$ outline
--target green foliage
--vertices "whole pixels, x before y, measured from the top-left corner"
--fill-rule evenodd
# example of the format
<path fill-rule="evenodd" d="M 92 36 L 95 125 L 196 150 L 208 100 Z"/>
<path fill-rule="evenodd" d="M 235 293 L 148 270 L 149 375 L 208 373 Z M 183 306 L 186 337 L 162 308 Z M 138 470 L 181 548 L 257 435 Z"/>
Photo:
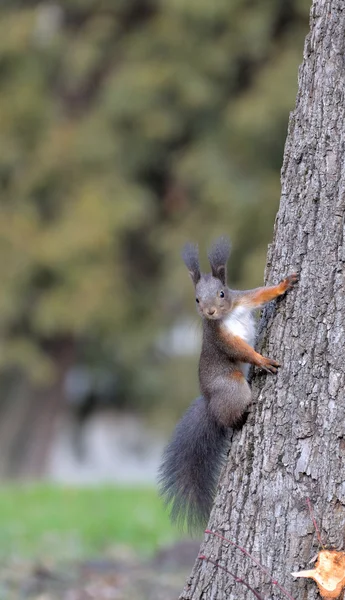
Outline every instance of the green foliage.
<path fill-rule="evenodd" d="M 0 182 L 2 189 L 0 204 L 0 367 L 19 366 L 41 380 L 54 374 L 54 362 L 46 343 L 70 337 L 76 342 L 80 359 L 102 361 L 106 355 L 109 368 L 125 375 L 128 393 L 143 402 L 164 397 L 163 369 L 156 348 L 157 337 L 185 313 L 192 294 L 178 252 L 186 239 L 199 240 L 202 247 L 219 232 L 228 232 L 232 239 L 231 280 L 237 286 L 259 285 L 279 196 L 279 174 L 288 115 L 293 106 L 310 1 L 298 0 L 252 2 L 236 0 L 168 0 L 116 1 L 70 0 L 60 5 L 42 2 L 3 2 L 0 27 Z M 184 397 L 186 388 L 182 380 L 176 383 L 176 393 Z"/>

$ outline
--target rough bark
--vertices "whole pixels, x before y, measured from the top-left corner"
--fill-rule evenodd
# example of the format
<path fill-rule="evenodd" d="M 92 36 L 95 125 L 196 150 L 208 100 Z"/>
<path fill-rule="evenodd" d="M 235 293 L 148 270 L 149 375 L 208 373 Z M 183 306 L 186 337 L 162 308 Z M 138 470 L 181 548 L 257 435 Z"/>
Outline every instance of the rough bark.
<path fill-rule="evenodd" d="M 252 383 L 254 403 L 245 428 L 234 435 L 226 467 L 222 475 L 209 527 L 222 533 L 248 550 L 267 567 L 295 599 L 315 599 L 319 597 L 315 583 L 311 580 L 294 580 L 289 573 L 305 568 L 318 551 L 318 541 L 306 503 L 307 496 L 311 499 L 324 541 L 331 546 L 344 548 L 345 538 L 345 320 L 344 275 L 345 247 L 343 240 L 345 209 L 345 6 L 342 0 L 315 0 L 311 12 L 311 30 L 305 43 L 303 64 L 300 69 L 296 107 L 290 118 L 282 172 L 282 197 L 267 261 L 266 281 L 273 284 L 296 268 L 300 273 L 300 284 L 287 297 L 265 310 L 262 319 L 265 329 L 259 345 L 264 352 L 283 364 L 276 378 L 256 373 Z M 181 599 L 249 599 L 255 596 L 222 570 L 204 561 L 198 559 Z M 284 598 L 283 594 L 268 582 L 268 578 L 237 550 L 226 545 L 213 536 L 206 535 L 201 552 L 244 578 L 266 598 Z"/>

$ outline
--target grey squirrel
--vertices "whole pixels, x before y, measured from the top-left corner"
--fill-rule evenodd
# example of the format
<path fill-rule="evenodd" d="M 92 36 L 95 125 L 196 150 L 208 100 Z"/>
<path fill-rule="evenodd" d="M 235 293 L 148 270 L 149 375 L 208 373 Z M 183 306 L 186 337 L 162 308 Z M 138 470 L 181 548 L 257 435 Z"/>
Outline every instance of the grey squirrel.
<path fill-rule="evenodd" d="M 171 506 L 170 518 L 182 526 L 186 519 L 190 532 L 206 525 L 211 509 L 215 491 L 227 444 L 227 428 L 238 426 L 251 400 L 251 390 L 247 380 L 250 363 L 272 374 L 278 371 L 279 363 L 256 352 L 253 347 L 255 340 L 255 322 L 251 312 L 285 293 L 298 281 L 298 275 L 294 273 L 285 278 L 277 286 L 262 287 L 247 291 L 237 291 L 227 288 L 227 263 L 230 252 L 230 244 L 227 238 L 221 237 L 214 242 L 208 253 L 211 270 L 210 274 L 201 274 L 199 264 L 198 246 L 189 243 L 185 245 L 182 252 L 182 257 L 188 269 L 195 288 L 197 308 L 203 322 L 203 336 L 199 367 L 199 379 L 201 395 L 193 402 L 177 425 L 170 442 L 164 452 L 159 472 L 160 491 L 166 503 Z"/>

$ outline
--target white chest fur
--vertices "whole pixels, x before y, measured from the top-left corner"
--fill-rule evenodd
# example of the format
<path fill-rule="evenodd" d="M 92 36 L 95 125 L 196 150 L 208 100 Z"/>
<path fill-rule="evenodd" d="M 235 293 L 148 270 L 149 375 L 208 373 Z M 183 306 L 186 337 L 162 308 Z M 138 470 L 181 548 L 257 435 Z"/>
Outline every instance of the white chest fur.
<path fill-rule="evenodd" d="M 228 331 L 234 335 L 238 336 L 252 346 L 254 345 L 255 337 L 255 321 L 252 315 L 250 310 L 242 306 L 237 306 L 223 321 L 223 322 Z"/>

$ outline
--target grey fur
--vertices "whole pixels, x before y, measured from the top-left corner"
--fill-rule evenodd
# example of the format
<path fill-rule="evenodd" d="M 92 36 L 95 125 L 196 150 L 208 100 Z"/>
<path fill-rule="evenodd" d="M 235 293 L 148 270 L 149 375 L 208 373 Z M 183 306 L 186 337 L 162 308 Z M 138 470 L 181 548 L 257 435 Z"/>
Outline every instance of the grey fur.
<path fill-rule="evenodd" d="M 170 519 L 182 527 L 186 521 L 191 533 L 205 526 L 210 512 L 219 475 L 227 445 L 225 428 L 218 424 L 210 409 L 209 404 L 204 397 L 199 397 L 193 402 L 176 427 L 171 440 L 164 453 L 159 473 L 160 491 L 165 500 L 166 504 L 171 506 Z"/>
<path fill-rule="evenodd" d="M 210 263 L 213 276 L 219 279 L 226 286 L 226 279 L 227 275 L 226 270 L 226 266 L 230 253 L 231 248 L 229 238 L 223 236 L 215 240 L 208 252 L 208 258 Z"/>
<path fill-rule="evenodd" d="M 242 364 L 234 360 L 229 360 L 229 354 L 219 341 L 217 320 L 204 319 L 203 326 L 203 340 L 199 366 L 199 377 L 201 394 L 205 397 L 209 404 L 210 411 L 218 424 L 224 427 L 233 427 L 240 421 L 251 400 L 251 390 L 245 378 L 239 378 L 233 377 L 234 371 L 238 372 L 241 368 Z"/>
<path fill-rule="evenodd" d="M 194 285 L 196 285 L 199 280 L 201 275 L 200 272 L 199 260 L 198 247 L 197 245 L 191 243 L 187 243 L 184 247 L 181 254 L 182 258 L 188 269 Z"/>
<path fill-rule="evenodd" d="M 228 427 L 241 426 L 248 406 L 251 401 L 251 391 L 246 379 L 249 365 L 252 364 L 274 375 L 280 365 L 277 361 L 263 356 L 254 350 L 255 324 L 251 313 L 260 306 L 284 294 L 298 282 L 298 274 L 292 273 L 275 286 L 244 291 L 230 290 L 226 285 L 226 263 L 230 248 L 229 241 L 223 237 L 215 242 L 209 252 L 212 274 L 200 274 L 197 248 L 190 244 L 185 247 L 183 257 L 194 281 L 198 311 L 203 320 L 203 337 L 199 368 L 199 382 L 202 396 L 195 401 L 180 421 L 165 452 L 160 472 L 160 489 L 167 503 L 171 505 L 171 518 L 181 524 L 186 518 L 190 531 L 206 521 L 212 505 L 213 496 L 226 444 L 225 432 Z"/>
<path fill-rule="evenodd" d="M 214 277 L 210 274 L 202 274 L 195 287 L 196 297 L 198 302 L 197 307 L 201 317 L 205 317 L 208 319 L 218 319 L 229 314 L 232 306 L 232 293 L 219 279 Z M 220 292 L 223 292 L 224 296 L 220 297 Z M 213 315 L 209 312 L 214 310 Z"/>
<path fill-rule="evenodd" d="M 203 340 L 199 366 L 199 379 L 202 396 L 196 399 L 181 419 L 164 453 L 159 473 L 160 492 L 166 502 L 171 508 L 171 520 L 182 526 L 186 520 L 188 528 L 191 532 L 206 524 L 211 509 L 216 486 L 226 447 L 226 431 L 240 422 L 251 399 L 250 387 L 244 377 L 233 376 L 235 371 L 239 372 L 242 364 L 229 356 L 229 349 L 222 344 L 218 332 L 220 323 L 231 311 L 235 294 L 225 286 L 226 276 L 226 263 L 230 250 L 229 241 L 224 237 L 217 240 L 208 251 L 213 274 L 200 275 L 198 248 L 192 244 L 187 244 L 183 250 L 182 257 L 190 273 L 195 286 L 199 312 L 203 319 Z"/>

